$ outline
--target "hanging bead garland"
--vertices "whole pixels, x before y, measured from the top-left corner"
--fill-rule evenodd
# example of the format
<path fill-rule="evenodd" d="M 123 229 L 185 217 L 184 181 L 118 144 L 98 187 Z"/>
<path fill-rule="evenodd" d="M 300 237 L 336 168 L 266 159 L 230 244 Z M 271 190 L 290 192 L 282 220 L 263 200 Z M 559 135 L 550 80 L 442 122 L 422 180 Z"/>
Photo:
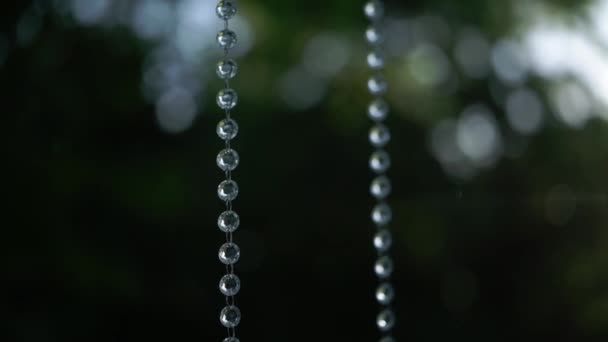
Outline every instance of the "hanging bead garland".
<path fill-rule="evenodd" d="M 219 290 L 226 298 L 226 306 L 221 310 L 219 318 L 221 323 L 227 330 L 227 336 L 222 342 L 240 342 L 236 335 L 236 328 L 239 324 L 241 319 L 241 313 L 236 304 L 236 296 L 240 290 L 241 284 L 239 277 L 235 273 L 235 266 L 240 256 L 240 248 L 233 241 L 233 233 L 238 229 L 240 222 L 239 215 L 232 209 L 232 202 L 238 195 L 239 190 L 238 185 L 232 178 L 232 173 L 237 167 L 239 163 L 239 155 L 231 146 L 231 142 L 238 134 L 238 124 L 231 117 L 231 111 L 238 103 L 238 94 L 230 88 L 229 81 L 236 76 L 238 67 L 235 61 L 229 58 L 229 51 L 237 44 L 237 36 L 229 27 L 229 20 L 236 15 L 237 9 L 234 1 L 222 0 L 216 5 L 216 13 L 219 18 L 224 21 L 224 29 L 218 32 L 217 41 L 224 52 L 224 58 L 216 65 L 216 72 L 219 78 L 224 81 L 224 88 L 218 92 L 216 101 L 219 107 L 225 111 L 225 118 L 218 123 L 216 131 L 218 136 L 225 142 L 225 147 L 217 156 L 216 161 L 218 166 L 225 174 L 225 180 L 220 183 L 217 190 L 218 197 L 226 203 L 226 210 L 219 215 L 217 223 L 220 230 L 225 233 L 226 241 L 220 248 L 218 255 L 219 259 L 226 267 L 226 274 L 220 279 Z"/>
<path fill-rule="evenodd" d="M 372 243 L 379 254 L 374 266 L 374 271 L 379 280 L 375 296 L 381 308 L 376 320 L 376 325 L 382 335 L 381 342 L 394 342 L 391 332 L 394 327 L 396 318 L 391 306 L 395 293 L 390 279 L 394 269 L 394 265 L 389 253 L 392 243 L 392 234 L 388 227 L 392 219 L 392 209 L 385 201 L 391 192 L 391 182 L 386 173 L 391 165 L 391 157 L 384 149 L 391 137 L 388 127 L 383 124 L 389 112 L 389 107 L 387 103 L 382 97 L 387 91 L 388 85 L 381 72 L 385 64 L 385 59 L 381 47 L 383 40 L 381 25 L 384 14 L 384 7 L 381 0 L 371 0 L 364 5 L 364 13 L 370 21 L 370 25 L 365 33 L 365 37 L 372 50 L 367 54 L 367 64 L 373 72 L 367 83 L 368 90 L 374 98 L 368 108 L 368 116 L 373 122 L 369 135 L 370 144 L 375 148 L 369 160 L 369 167 L 376 175 L 370 186 L 370 193 L 376 199 L 376 204 L 372 210 L 371 218 L 377 229 Z"/>

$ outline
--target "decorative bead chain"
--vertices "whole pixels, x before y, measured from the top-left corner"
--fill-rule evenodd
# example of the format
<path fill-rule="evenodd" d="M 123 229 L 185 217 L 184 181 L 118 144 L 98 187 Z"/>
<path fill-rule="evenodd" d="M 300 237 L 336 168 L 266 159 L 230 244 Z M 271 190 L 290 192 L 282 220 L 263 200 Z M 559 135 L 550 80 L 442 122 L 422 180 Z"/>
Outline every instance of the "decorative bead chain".
<path fill-rule="evenodd" d="M 237 44 L 237 38 L 235 33 L 229 29 L 229 19 L 236 15 L 237 10 L 235 2 L 228 0 L 221 0 L 216 7 L 216 13 L 220 19 L 224 21 L 224 29 L 217 33 L 217 42 L 224 51 L 224 58 L 217 64 L 216 71 L 218 77 L 224 81 L 224 88 L 217 94 L 217 105 L 225 111 L 225 118 L 218 123 L 216 131 L 218 135 L 225 143 L 225 147 L 217 156 L 216 162 L 219 168 L 225 172 L 225 180 L 220 183 L 217 190 L 218 196 L 226 205 L 226 210 L 220 214 L 217 222 L 219 229 L 226 234 L 226 242 L 220 247 L 218 255 L 220 261 L 226 266 L 226 273 L 219 282 L 219 290 L 226 298 L 226 306 L 221 310 L 219 319 L 221 323 L 227 330 L 227 336 L 222 342 L 237 342 L 241 341 L 236 337 L 236 328 L 239 324 L 241 319 L 241 313 L 236 304 L 236 296 L 241 286 L 240 278 L 235 274 L 235 266 L 240 256 L 240 248 L 233 241 L 233 234 L 239 227 L 240 219 L 237 213 L 232 209 L 232 202 L 238 195 L 239 190 L 237 184 L 232 178 L 232 172 L 239 165 L 239 155 L 231 146 L 231 140 L 238 135 L 238 124 L 231 117 L 231 110 L 236 106 L 238 99 L 237 93 L 229 86 L 229 80 L 236 76 L 237 68 L 236 62 L 228 57 L 229 51 Z"/>
<path fill-rule="evenodd" d="M 380 25 L 384 14 L 384 7 L 381 0 L 371 0 L 364 5 L 364 13 L 371 23 L 365 33 L 365 37 L 372 49 L 367 56 L 367 64 L 374 73 L 369 79 L 367 83 L 368 90 L 374 97 L 368 108 L 368 116 L 374 123 L 369 132 L 369 141 L 375 149 L 370 158 L 369 163 L 370 168 L 376 175 L 371 183 L 370 192 L 377 202 L 372 211 L 371 218 L 377 229 L 373 241 L 378 257 L 373 268 L 379 280 L 379 285 L 376 290 L 376 299 L 382 308 L 376 319 L 376 324 L 382 335 L 381 342 L 394 342 L 391 332 L 395 324 L 396 318 L 391 306 L 395 293 L 390 280 L 394 267 L 389 251 L 392 244 L 392 234 L 388 227 L 392 217 L 392 209 L 385 201 L 391 192 L 391 182 L 386 173 L 391 165 L 391 160 L 389 155 L 384 149 L 391 137 L 389 130 L 383 123 L 389 113 L 389 107 L 387 103 L 382 97 L 387 91 L 388 85 L 381 72 L 385 64 L 385 58 L 381 48 L 383 37 Z"/>

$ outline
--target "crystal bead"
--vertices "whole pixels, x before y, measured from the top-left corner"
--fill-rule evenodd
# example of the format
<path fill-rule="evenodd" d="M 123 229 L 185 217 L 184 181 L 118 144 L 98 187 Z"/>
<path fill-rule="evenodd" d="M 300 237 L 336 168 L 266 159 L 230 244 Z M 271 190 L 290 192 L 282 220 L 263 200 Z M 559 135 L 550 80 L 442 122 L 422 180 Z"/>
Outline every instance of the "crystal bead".
<path fill-rule="evenodd" d="M 391 221 L 392 217 L 392 212 L 391 207 L 384 203 L 380 203 L 373 208 L 372 213 L 372 221 L 378 225 L 385 225 L 389 223 Z"/>
<path fill-rule="evenodd" d="M 217 192 L 218 192 L 218 196 L 221 200 L 226 201 L 231 201 L 235 199 L 238 195 L 239 190 L 238 186 L 236 182 L 232 180 L 225 180 L 219 184 Z"/>
<path fill-rule="evenodd" d="M 230 0 L 220 0 L 216 7 L 216 13 L 219 18 L 223 20 L 227 20 L 233 17 L 237 12 L 237 8 L 235 2 Z"/>
<path fill-rule="evenodd" d="M 386 101 L 382 99 L 378 98 L 378 99 L 373 100 L 370 104 L 368 108 L 368 117 L 374 121 L 379 122 L 385 120 L 387 116 L 389 111 L 389 107 Z"/>
<path fill-rule="evenodd" d="M 240 219 L 237 213 L 231 210 L 222 212 L 218 218 L 217 224 L 219 228 L 224 232 L 228 233 L 233 232 L 237 230 L 240 224 Z"/>
<path fill-rule="evenodd" d="M 393 337 L 387 336 L 385 337 L 384 337 L 379 341 L 382 342 L 395 342 L 395 339 Z"/>
<path fill-rule="evenodd" d="M 231 149 L 224 149 L 218 153 L 216 160 L 218 166 L 221 170 L 226 171 L 232 171 L 236 169 L 239 163 L 240 159 L 238 154 L 235 150 Z"/>
<path fill-rule="evenodd" d="M 232 265 L 238 262 L 240 255 L 240 249 L 237 244 L 229 242 L 224 244 L 219 248 L 218 257 L 221 262 L 226 265 Z"/>
<path fill-rule="evenodd" d="M 369 135 L 369 139 L 371 144 L 376 147 L 383 147 L 390 141 L 391 137 L 390 131 L 385 125 L 381 124 L 375 124 L 370 130 Z"/>
<path fill-rule="evenodd" d="M 225 80 L 234 78 L 236 75 L 238 70 L 238 66 L 236 62 L 234 60 L 230 59 L 226 59 L 219 62 L 218 63 L 216 67 L 216 72 L 219 78 Z"/>
<path fill-rule="evenodd" d="M 364 7 L 364 12 L 366 16 L 367 17 L 371 20 L 375 20 L 379 19 L 383 16 L 384 12 L 384 7 L 382 2 L 378 0 L 372 0 L 368 2 L 367 2 L 365 6 Z"/>
<path fill-rule="evenodd" d="M 384 176 L 379 176 L 372 180 L 370 187 L 370 192 L 372 196 L 379 200 L 385 199 L 391 193 L 392 189 L 391 181 L 388 177 Z"/>
<path fill-rule="evenodd" d="M 391 162 L 390 157 L 388 153 L 382 150 L 376 150 L 371 156 L 369 161 L 369 165 L 371 169 L 377 173 L 383 173 L 387 171 L 391 166 Z"/>
<path fill-rule="evenodd" d="M 388 87 L 388 85 L 386 81 L 383 76 L 378 74 L 372 77 L 368 80 L 368 88 L 371 94 L 375 95 L 379 95 L 383 94 L 387 91 Z"/>
<path fill-rule="evenodd" d="M 233 139 L 237 136 L 239 128 L 237 122 L 232 119 L 222 119 L 218 124 L 216 128 L 216 132 L 219 137 L 224 140 L 229 140 Z"/>
<path fill-rule="evenodd" d="M 217 102 L 218 106 L 222 109 L 227 110 L 234 108 L 237 104 L 238 100 L 238 96 L 236 92 L 232 89 L 227 88 L 229 89 L 224 89 L 220 90 L 217 96 Z"/>
<path fill-rule="evenodd" d="M 367 62 L 369 67 L 373 69 L 379 69 L 383 68 L 385 64 L 385 61 L 384 54 L 378 50 L 370 52 L 367 56 Z"/>
<path fill-rule="evenodd" d="M 391 248 L 392 244 L 392 234 L 389 230 L 385 229 L 381 229 L 376 232 L 373 241 L 374 246 L 379 252 L 383 252 L 382 253 L 387 251 Z"/>
<path fill-rule="evenodd" d="M 220 279 L 219 286 L 220 292 L 226 296 L 234 296 L 240 291 L 241 283 L 239 277 L 233 274 L 227 274 Z"/>
<path fill-rule="evenodd" d="M 393 301 L 395 294 L 394 290 L 391 284 L 389 283 L 381 283 L 376 290 L 376 298 L 379 304 L 383 305 L 387 305 L 391 303 Z"/>
<path fill-rule="evenodd" d="M 230 305 L 223 308 L 220 314 L 220 321 L 223 326 L 227 328 L 233 328 L 239 325 L 241 318 L 241 313 L 237 306 Z"/>
<path fill-rule="evenodd" d="M 368 43 L 372 45 L 378 45 L 383 42 L 383 37 L 382 33 L 379 28 L 376 27 L 372 25 L 372 26 L 368 27 L 365 33 L 365 36 Z"/>
<path fill-rule="evenodd" d="M 396 318 L 392 310 L 388 309 L 384 310 L 378 314 L 376 322 L 377 326 L 380 331 L 385 332 L 390 330 L 394 327 Z"/>
<path fill-rule="evenodd" d="M 224 339 L 223 342 L 240 342 L 240 340 L 238 338 L 234 337 L 228 337 Z M 389 342 L 391 342 L 390 340 Z"/>
<path fill-rule="evenodd" d="M 219 31 L 217 35 L 217 41 L 220 46 L 221 47 L 225 49 L 230 49 L 234 47 L 236 45 L 237 41 L 237 37 L 235 32 L 228 29 L 224 29 L 224 30 Z"/>
<path fill-rule="evenodd" d="M 378 277 L 382 279 L 387 278 L 392 274 L 394 267 L 394 266 L 393 262 L 391 258 L 387 256 L 383 256 L 379 258 L 378 258 L 375 264 L 374 269 L 375 272 Z"/>

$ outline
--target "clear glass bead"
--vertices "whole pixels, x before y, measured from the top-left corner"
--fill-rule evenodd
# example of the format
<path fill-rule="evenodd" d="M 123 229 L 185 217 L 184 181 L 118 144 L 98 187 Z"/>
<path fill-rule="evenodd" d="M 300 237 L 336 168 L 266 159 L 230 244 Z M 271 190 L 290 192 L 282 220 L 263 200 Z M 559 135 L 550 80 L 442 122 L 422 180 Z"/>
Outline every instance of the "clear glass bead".
<path fill-rule="evenodd" d="M 228 337 L 224 339 L 223 342 L 240 342 L 240 340 L 238 338 L 234 337 Z M 389 342 L 391 342 L 390 340 Z"/>
<path fill-rule="evenodd" d="M 224 232 L 228 233 L 233 232 L 237 230 L 240 224 L 240 220 L 239 215 L 235 212 L 231 210 L 227 210 L 219 215 L 217 223 L 219 228 Z"/>
<path fill-rule="evenodd" d="M 229 242 L 224 244 L 219 248 L 218 257 L 221 262 L 226 265 L 232 265 L 238 262 L 240 255 L 240 249 L 237 244 Z"/>
<path fill-rule="evenodd" d="M 383 16 L 384 12 L 384 7 L 382 2 L 378 0 L 372 0 L 368 2 L 367 2 L 365 6 L 364 7 L 364 12 L 366 16 L 367 17 L 371 20 L 375 20 L 379 19 Z"/>
<path fill-rule="evenodd" d="M 374 247 L 380 252 L 385 252 L 389 250 L 391 248 L 393 240 L 392 237 L 392 233 L 387 229 L 381 229 L 376 232 L 376 233 L 373 240 Z"/>
<path fill-rule="evenodd" d="M 222 79 L 231 79 L 235 77 L 237 73 L 238 69 L 238 65 L 237 64 L 234 60 L 230 59 L 226 59 L 219 62 L 218 63 L 216 67 L 216 72 L 219 78 Z"/>
<path fill-rule="evenodd" d="M 221 47 L 225 49 L 230 49 L 234 47 L 236 45 L 237 41 L 237 37 L 235 32 L 231 30 L 227 29 L 226 29 L 219 31 L 217 35 L 217 41 L 220 46 Z"/>
<path fill-rule="evenodd" d="M 226 180 L 222 182 L 221 182 L 218 187 L 218 196 L 221 200 L 226 201 L 231 201 L 235 199 L 238 195 L 239 190 L 238 185 L 235 181 L 231 180 Z"/>
<path fill-rule="evenodd" d="M 219 18 L 223 20 L 227 20 L 231 18 L 236 15 L 237 11 L 237 8 L 235 2 L 230 0 L 220 0 L 216 7 L 216 13 Z"/>
<path fill-rule="evenodd" d="M 391 207 L 384 203 L 380 203 L 373 208 L 371 217 L 372 217 L 373 222 L 377 224 L 378 225 L 385 225 L 387 224 L 391 221 L 392 217 L 392 212 Z"/>
<path fill-rule="evenodd" d="M 378 45 L 382 43 L 384 37 L 381 31 L 378 27 L 372 25 L 372 26 L 368 27 L 365 33 L 365 36 L 368 43 L 372 45 Z"/>
<path fill-rule="evenodd" d="M 378 50 L 370 52 L 367 56 L 367 62 L 369 67 L 373 69 L 380 69 L 384 67 L 385 63 L 385 59 L 384 54 L 380 51 Z"/>
<path fill-rule="evenodd" d="M 232 119 L 222 119 L 218 124 L 216 128 L 216 132 L 219 137 L 224 140 L 229 140 L 233 139 L 237 136 L 239 128 L 237 122 Z"/>
<path fill-rule="evenodd" d="M 371 144 L 376 147 L 383 147 L 390 141 L 391 137 L 390 131 L 385 125 L 381 124 L 375 124 L 370 130 L 369 135 L 369 139 Z"/>
<path fill-rule="evenodd" d="M 395 342 L 395 339 L 393 337 L 387 336 L 382 338 L 381 338 L 380 342 Z"/>
<path fill-rule="evenodd" d="M 217 102 L 218 106 L 222 109 L 227 110 L 234 108 L 237 104 L 238 100 L 238 96 L 236 92 L 232 89 L 227 88 L 229 89 L 224 89 L 220 90 L 217 96 Z"/>
<path fill-rule="evenodd" d="M 379 95 L 383 94 L 387 91 L 388 87 L 388 85 L 386 81 L 382 75 L 379 74 L 372 77 L 368 80 L 368 89 L 372 95 Z"/>
<path fill-rule="evenodd" d="M 375 272 L 378 277 L 382 279 L 387 278 L 392 274 L 394 267 L 394 265 L 392 259 L 388 256 L 383 256 L 379 258 L 378 258 L 375 264 L 374 269 Z"/>
<path fill-rule="evenodd" d="M 233 328 L 239 325 L 241 318 L 241 313 L 237 306 L 230 305 L 223 308 L 220 314 L 220 321 L 223 326 L 227 328 Z"/>
<path fill-rule="evenodd" d="M 370 158 L 369 163 L 370 168 L 377 173 L 383 173 L 387 171 L 391 166 L 391 162 L 390 157 L 388 153 L 382 150 L 378 150 L 373 152 Z"/>
<path fill-rule="evenodd" d="M 224 149 L 217 154 L 216 162 L 219 168 L 224 171 L 232 171 L 236 169 L 239 164 L 240 159 L 238 154 L 235 150 L 231 149 Z"/>
<path fill-rule="evenodd" d="M 380 331 L 385 332 L 390 330 L 394 327 L 396 319 L 395 315 L 392 310 L 388 309 L 385 309 L 378 314 L 376 322 L 377 326 Z"/>
<path fill-rule="evenodd" d="M 376 298 L 379 304 L 383 305 L 387 305 L 391 303 L 393 301 L 395 294 L 394 289 L 390 283 L 381 283 L 376 290 Z"/>
<path fill-rule="evenodd" d="M 392 190 L 392 186 L 391 182 L 389 178 L 385 176 L 378 176 L 372 180 L 370 187 L 370 194 L 377 199 L 381 200 L 386 198 L 390 194 Z"/>
<path fill-rule="evenodd" d="M 220 279 L 219 286 L 220 292 L 226 296 L 234 296 L 240 291 L 241 283 L 239 277 L 233 274 L 227 274 Z"/>
<path fill-rule="evenodd" d="M 368 108 L 368 117 L 374 121 L 379 122 L 385 120 L 387 116 L 389 111 L 389 107 L 387 102 L 382 99 L 378 98 L 378 99 L 373 100 L 370 104 Z"/>

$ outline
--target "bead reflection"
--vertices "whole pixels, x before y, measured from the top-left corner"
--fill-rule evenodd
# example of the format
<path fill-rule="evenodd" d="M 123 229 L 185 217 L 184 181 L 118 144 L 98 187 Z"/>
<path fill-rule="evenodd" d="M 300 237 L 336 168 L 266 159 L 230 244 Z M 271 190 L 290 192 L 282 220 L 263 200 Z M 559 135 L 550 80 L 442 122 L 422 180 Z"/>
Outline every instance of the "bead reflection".
<path fill-rule="evenodd" d="M 369 163 L 371 169 L 377 173 L 384 173 L 390 168 L 391 164 L 390 156 L 384 150 L 379 150 L 372 153 Z"/>
<path fill-rule="evenodd" d="M 236 327 L 240 323 L 241 317 L 241 313 L 239 309 L 234 305 L 230 305 L 223 308 L 220 314 L 220 321 L 222 325 L 228 328 L 232 328 Z"/>
<path fill-rule="evenodd" d="M 219 283 L 219 288 L 222 294 L 226 296 L 234 296 L 240 291 L 241 283 L 239 277 L 233 274 L 229 274 L 222 277 Z"/>
<path fill-rule="evenodd" d="M 219 259 L 223 264 L 228 265 L 232 265 L 238 262 L 240 255 L 240 248 L 234 243 L 229 242 L 222 245 L 219 250 L 218 255 Z"/>
<path fill-rule="evenodd" d="M 389 250 L 392 245 L 392 233 L 387 229 L 380 229 L 375 235 L 373 240 L 374 246 L 379 252 L 385 252 Z"/>
<path fill-rule="evenodd" d="M 389 309 L 384 309 L 377 317 L 377 321 L 376 321 L 378 329 L 383 332 L 389 331 L 390 330 L 394 327 L 396 318 L 395 317 L 394 313 Z"/>
<path fill-rule="evenodd" d="M 222 182 L 221 182 L 218 187 L 218 196 L 221 200 L 226 201 L 230 201 L 235 199 L 238 195 L 239 190 L 236 182 L 231 180 L 226 180 Z"/>
<path fill-rule="evenodd" d="M 377 276 L 382 279 L 390 277 L 393 271 L 394 266 L 393 262 L 391 258 L 387 256 L 381 256 L 376 262 L 374 268 L 374 270 Z"/>
<path fill-rule="evenodd" d="M 378 302 L 379 303 L 383 305 L 387 305 L 391 303 L 394 298 L 395 294 L 394 290 L 391 284 L 389 283 L 384 283 L 380 285 L 379 285 L 376 291 L 376 298 Z"/>

